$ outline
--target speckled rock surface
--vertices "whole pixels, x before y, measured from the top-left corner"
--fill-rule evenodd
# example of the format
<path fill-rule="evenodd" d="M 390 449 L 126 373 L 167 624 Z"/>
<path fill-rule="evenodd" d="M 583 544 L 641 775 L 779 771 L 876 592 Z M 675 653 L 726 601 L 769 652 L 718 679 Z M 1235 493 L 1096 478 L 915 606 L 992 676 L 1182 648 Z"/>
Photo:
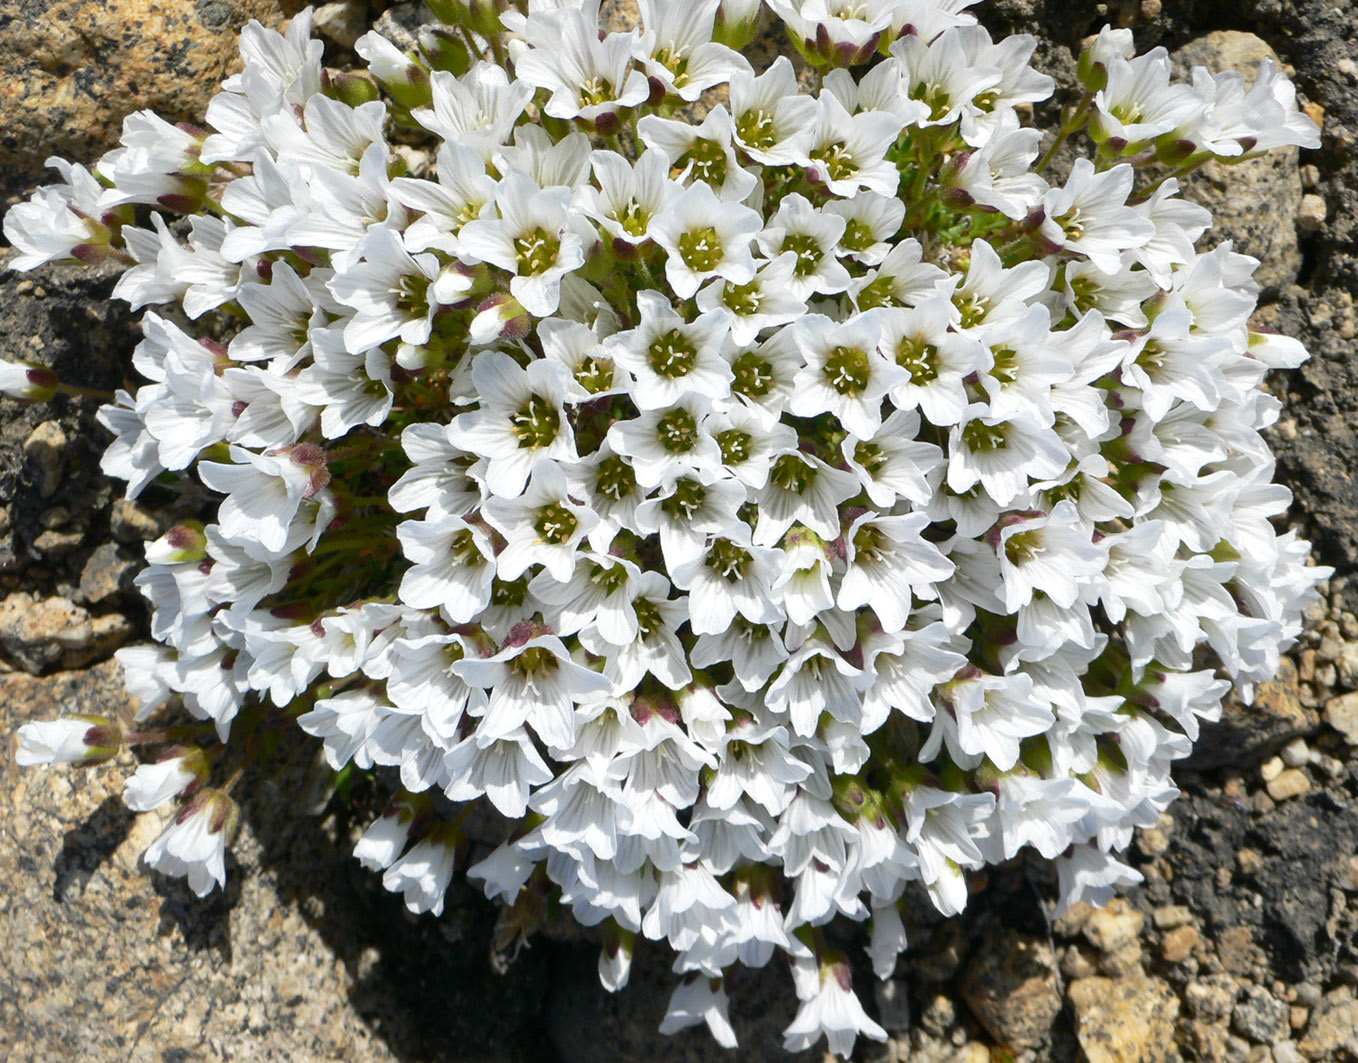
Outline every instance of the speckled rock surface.
<path fill-rule="evenodd" d="M 116 142 L 124 115 L 147 106 L 172 119 L 199 119 L 205 102 L 237 58 L 236 32 L 250 17 L 277 23 L 287 5 L 281 0 L 3 0 L 0 4 L 0 67 L 6 74 L 0 82 L 0 174 L 6 186 L 14 186 L 39 170 L 50 153 L 77 159 L 91 158 Z"/>
<path fill-rule="evenodd" d="M 161 829 L 160 813 L 132 814 L 121 804 L 117 783 L 122 771 L 16 770 L 12 756 L 14 728 L 25 718 L 72 712 L 127 713 L 131 708 L 116 665 L 108 663 L 86 671 L 36 678 L 14 673 L 0 675 L 0 729 L 6 736 L 0 775 L 0 1058 L 28 1063 L 66 1063 L 74 1059 L 157 1063 L 238 1058 L 296 1063 L 344 1058 L 381 1062 L 394 1057 L 347 1005 L 356 976 L 310 924 L 302 906 L 280 895 L 278 880 L 259 871 L 259 847 L 246 827 L 229 894 L 200 902 L 178 884 L 155 878 L 140 864 L 141 853 Z"/>

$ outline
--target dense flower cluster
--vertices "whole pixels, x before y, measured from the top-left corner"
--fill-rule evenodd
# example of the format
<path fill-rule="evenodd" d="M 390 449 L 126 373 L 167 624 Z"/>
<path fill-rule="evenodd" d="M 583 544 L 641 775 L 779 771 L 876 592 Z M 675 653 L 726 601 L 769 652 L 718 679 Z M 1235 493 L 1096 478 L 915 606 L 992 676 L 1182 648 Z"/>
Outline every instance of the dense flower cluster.
<path fill-rule="evenodd" d="M 723 976 L 786 953 L 800 1004 L 786 1047 L 886 1036 L 853 995 L 849 961 L 820 932 L 837 915 L 870 922 L 871 965 L 886 978 L 906 944 L 900 904 L 913 883 L 950 915 L 967 903 L 966 872 L 1033 850 L 1059 867 L 1062 903 L 1103 899 L 1138 876 L 1115 855 L 1175 797 L 1170 771 L 1228 692 L 1271 676 L 1322 571 L 1305 567 L 1307 544 L 1271 524 L 1290 502 L 1260 432 L 1279 411 L 1260 381 L 1306 356 L 1296 341 L 1250 330 L 1255 262 L 1224 245 L 1197 251 L 1210 215 L 1179 196 L 1177 179 L 1205 161 L 1318 140 L 1276 67 L 1173 81 L 1163 49 L 1135 57 L 1127 31 L 1103 31 L 1079 65 L 1085 91 L 1040 161 L 1043 133 L 1020 120 L 1054 85 L 1030 67 L 1031 38 L 993 42 L 958 0 L 768 1 L 803 57 L 756 71 L 738 51 L 759 19 L 758 2 L 640 0 L 641 26 L 602 33 L 596 0 L 445 1 L 411 53 L 370 32 L 356 43 L 373 79 L 324 70 L 306 12 L 282 35 L 253 24 L 242 33 L 243 63 L 194 129 L 138 112 L 94 171 L 53 159 L 63 176 L 5 219 L 17 266 L 115 257 L 129 264 L 115 291 L 135 308 L 178 302 L 190 320 L 220 310 L 236 321 L 227 343 L 196 339 L 171 318 L 147 311 L 134 365 L 146 382 L 101 410 L 114 439 L 103 462 L 132 495 L 193 476 L 221 502 L 211 524 L 182 523 L 151 545 L 138 584 L 152 604 L 155 644 L 119 652 L 143 718 L 171 699 L 211 727 L 137 770 L 126 796 L 138 811 L 185 799 L 146 860 L 204 893 L 221 882 L 236 805 L 221 785 L 242 719 L 292 722 L 321 741 L 331 767 L 393 768 L 401 788 L 355 850 L 414 911 L 438 911 L 455 870 L 527 917 L 547 894 L 606 937 L 598 971 L 611 990 L 625 984 L 636 936 L 669 944 L 680 975 L 664 1030 L 702 1023 L 733 1045 Z M 108 760 L 124 742 L 170 740 L 166 731 L 124 736 L 114 720 L 75 717 L 22 729 L 20 762 Z M 431 176 L 410 176 L 390 133 L 416 128 L 437 148 Z M 5 365 L 4 390 L 37 400 L 62 386 L 41 367 Z M 502 844 L 473 848 L 464 828 L 475 802 L 502 818 Z M 1057 147 L 1078 133 L 1094 146 L 1057 185 L 1042 176 Z"/>

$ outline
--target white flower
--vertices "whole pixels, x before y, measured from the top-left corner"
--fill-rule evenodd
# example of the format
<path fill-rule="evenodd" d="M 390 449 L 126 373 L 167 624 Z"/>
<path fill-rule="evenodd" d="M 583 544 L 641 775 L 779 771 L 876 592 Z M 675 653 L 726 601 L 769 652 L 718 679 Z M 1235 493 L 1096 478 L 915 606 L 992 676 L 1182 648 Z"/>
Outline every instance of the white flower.
<path fill-rule="evenodd" d="M 809 954 L 795 959 L 801 1006 L 794 1020 L 784 1031 L 784 1051 L 793 1052 L 805 1050 L 825 1035 L 829 1050 L 837 1056 L 849 1057 L 859 1033 L 879 1042 L 887 1039 L 887 1032 L 866 1014 L 852 989 L 852 979 L 847 957 L 842 953 L 830 952 L 818 960 Z"/>
<path fill-rule="evenodd" d="M 387 868 L 383 876 L 383 884 L 389 891 L 404 893 L 407 909 L 416 914 L 429 912 L 436 916 L 442 913 L 445 893 L 450 882 L 456 859 L 457 852 L 451 838 L 445 838 L 437 828 L 419 841 Z"/>
<path fill-rule="evenodd" d="M 577 459 L 574 437 L 563 406 L 570 381 L 562 365 L 555 360 L 533 360 L 525 370 L 510 356 L 499 351 L 482 351 L 472 363 L 472 376 L 480 404 L 478 410 L 458 416 L 446 430 L 447 443 L 468 453 L 483 455 L 489 460 L 483 476 L 491 494 L 509 499 L 520 494 L 530 475 L 547 464 Z"/>
<path fill-rule="evenodd" d="M 728 1049 L 737 1047 L 737 1040 L 728 1017 L 728 1000 L 722 980 L 690 973 L 674 990 L 659 1030 L 663 1034 L 671 1034 L 690 1026 L 705 1023 L 718 1044 Z"/>
<path fill-rule="evenodd" d="M 172 823 L 146 850 L 144 857 L 146 863 L 164 874 L 187 878 L 189 886 L 199 897 L 206 896 L 214 886 L 225 886 L 225 850 L 235 832 L 239 819 L 239 812 L 235 802 L 221 790 L 203 790 L 180 810 Z"/>
<path fill-rule="evenodd" d="M 33 722 L 22 725 L 18 732 L 19 742 L 15 761 L 21 766 L 64 763 L 93 764 L 112 757 L 121 745 L 121 734 L 115 723 L 108 717 L 87 715 L 73 715 L 51 721 Z"/>
<path fill-rule="evenodd" d="M 597 123 L 604 114 L 615 114 L 619 109 L 634 107 L 646 100 L 651 91 L 645 74 L 630 67 L 640 33 L 611 33 L 601 39 L 596 19 L 589 19 L 579 10 L 534 13 L 526 20 L 523 35 L 530 48 L 518 54 L 514 66 L 516 78 L 552 93 L 544 108 L 549 116 L 566 119 L 579 118 Z"/>
<path fill-rule="evenodd" d="M 590 233 L 569 211 L 570 190 L 563 187 L 540 188 L 528 174 L 515 169 L 499 184 L 494 201 L 500 217 L 496 220 L 477 219 L 466 223 L 458 233 L 459 254 L 473 261 L 487 261 L 511 273 L 510 292 L 528 313 L 541 317 L 552 315 L 559 305 L 561 278 L 584 264 L 584 243 Z"/>
<path fill-rule="evenodd" d="M 931 584 L 950 577 L 955 567 L 935 546 L 922 538 L 921 533 L 929 524 L 926 515 L 917 513 L 898 517 L 885 517 L 866 514 L 856 519 L 846 531 L 844 537 L 846 566 L 837 596 L 837 604 L 841 609 L 850 610 L 866 605 L 872 609 L 884 630 L 894 632 L 902 629 L 909 615 L 912 593 L 924 597 L 933 597 Z"/>
<path fill-rule="evenodd" d="M 642 411 L 669 408 L 688 393 L 710 400 L 719 399 L 729 394 L 734 371 L 721 354 L 729 327 L 729 317 L 721 311 L 706 312 L 690 322 L 675 311 L 668 298 L 659 292 L 643 291 L 636 295 L 641 320 L 637 328 L 608 337 L 604 349 L 637 380 L 631 394 Z"/>
<path fill-rule="evenodd" d="M 718 277 L 738 285 L 748 284 L 755 276 L 755 266 L 749 243 L 764 224 L 758 212 L 737 203 L 720 201 L 707 183 L 698 180 L 675 198 L 663 213 L 653 215 L 647 227 L 646 234 L 666 251 L 665 274 L 675 293 L 685 299 L 693 296 L 705 279 Z"/>
<path fill-rule="evenodd" d="M 793 67 L 788 57 L 778 56 L 765 72 L 756 77 L 744 70 L 731 73 L 729 90 L 735 142 L 752 160 L 766 165 L 807 164 L 806 150 L 809 145 L 818 109 L 813 99 L 800 93 Z"/>
<path fill-rule="evenodd" d="M 871 311 L 838 323 L 822 315 L 807 315 L 791 327 L 804 359 L 804 368 L 795 376 L 789 410 L 797 416 L 814 416 L 827 412 L 832 414 L 851 432 L 861 438 L 871 437 L 880 428 L 882 399 L 893 387 L 907 379 L 906 370 L 884 358 L 879 349 L 881 334 L 880 319 Z"/>
<path fill-rule="evenodd" d="M 488 500 L 481 509 L 485 520 L 506 538 L 507 544 L 496 557 L 496 570 L 500 579 L 515 580 L 531 566 L 539 564 L 558 582 L 569 582 L 577 561 L 576 546 L 598 522 L 597 515 L 576 502 L 569 496 L 567 481 L 559 465 L 544 462 L 534 470 L 522 495 L 513 499 L 498 497 Z"/>
<path fill-rule="evenodd" d="M 143 764 L 124 782 L 124 802 L 132 811 L 143 812 L 153 810 L 186 791 L 191 784 L 200 783 L 207 777 L 207 761 L 197 749 L 184 749 L 154 763 Z"/>
<path fill-rule="evenodd" d="M 725 46 L 712 41 L 713 25 L 719 0 L 637 0 L 645 33 L 640 40 L 645 49 L 639 53 L 649 75 L 657 79 L 668 93 L 673 93 L 686 102 L 696 101 L 703 91 L 728 80 L 737 73 L 749 71 L 749 64 L 740 54 Z"/>

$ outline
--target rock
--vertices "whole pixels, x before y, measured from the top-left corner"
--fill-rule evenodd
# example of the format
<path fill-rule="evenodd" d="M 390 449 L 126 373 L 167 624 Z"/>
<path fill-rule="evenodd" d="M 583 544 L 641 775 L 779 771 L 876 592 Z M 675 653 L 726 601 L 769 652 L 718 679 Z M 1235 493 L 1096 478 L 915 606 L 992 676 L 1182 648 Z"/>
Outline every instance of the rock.
<path fill-rule="evenodd" d="M 1198 930 L 1190 925 L 1176 927 L 1165 935 L 1161 944 L 1161 955 L 1168 963 L 1180 963 L 1189 957 L 1201 942 L 1201 936 Z"/>
<path fill-rule="evenodd" d="M 1113 899 L 1106 908 L 1094 910 L 1082 928 L 1083 934 L 1093 946 L 1106 954 L 1112 954 L 1120 951 L 1128 945 L 1137 943 L 1144 921 L 1144 916 L 1129 905 L 1125 899 L 1119 897 Z"/>
<path fill-rule="evenodd" d="M 1205 724 L 1188 764 L 1196 770 L 1249 764 L 1296 737 L 1309 733 L 1317 723 L 1317 717 L 1302 705 L 1296 665 L 1288 658 L 1283 657 L 1276 679 L 1258 685 L 1252 705 L 1246 705 L 1233 695 L 1228 695 L 1224 703 L 1222 719 L 1216 723 Z"/>
<path fill-rule="evenodd" d="M 157 538 L 162 534 L 163 525 L 156 515 L 134 500 L 119 498 L 113 502 L 110 514 L 110 529 L 113 536 L 120 542 L 132 545 L 138 545 Z"/>
<path fill-rule="evenodd" d="M 23 442 L 23 452 L 36 476 L 39 498 L 50 499 L 56 492 L 62 478 L 63 462 L 68 442 L 67 435 L 58 421 L 43 421 Z"/>
<path fill-rule="evenodd" d="M 40 598 L 25 592 L 13 592 L 0 602 L 0 646 L 21 668 L 35 675 L 52 666 L 74 667 L 108 654 L 132 636 L 133 628 L 129 619 L 116 614 L 93 617 L 73 602 L 62 597 Z"/>
<path fill-rule="evenodd" d="M 1230 975 L 1211 975 L 1189 983 L 1184 989 L 1184 1001 L 1190 1014 L 1203 1025 L 1222 1024 L 1231 1014 L 1236 994 L 1236 982 Z"/>
<path fill-rule="evenodd" d="M 90 556 L 81 573 L 76 599 L 83 604 L 96 605 L 119 593 L 130 589 L 133 576 L 142 567 L 139 562 L 125 555 L 116 543 L 102 543 Z"/>
<path fill-rule="evenodd" d="M 421 0 L 405 0 L 386 8 L 373 25 L 373 30 L 390 41 L 403 52 L 417 48 L 420 30 L 427 26 L 442 26 L 442 21 L 432 14 Z"/>
<path fill-rule="evenodd" d="M 1279 288 L 1296 281 L 1302 261 L 1297 234 L 1297 219 L 1303 203 L 1298 149 L 1288 148 L 1231 165 L 1211 162 L 1183 182 L 1185 197 L 1199 201 L 1211 210 L 1215 219 L 1204 246 L 1231 239 L 1236 251 L 1257 257 L 1261 264 L 1254 277 L 1265 288 Z M 1202 65 L 1215 72 L 1239 68 L 1250 81 L 1264 57 L 1279 61 L 1267 43 L 1251 33 L 1220 29 L 1191 41 L 1173 54 L 1176 71 L 1185 77 L 1192 67 Z"/>
<path fill-rule="evenodd" d="M 312 759 L 280 757 L 269 772 L 246 774 L 236 792 L 242 807 L 242 828 L 227 860 L 227 888 L 199 900 L 181 882 L 148 872 L 141 855 L 162 829 L 161 812 L 133 815 L 121 804 L 121 781 L 137 764 L 126 750 L 110 765 L 87 770 L 13 767 L 14 730 L 22 720 L 72 713 L 131 715 L 135 706 L 111 660 L 88 670 L 36 677 L 0 673 L 0 822 L 0 1046 L 0 1059 L 26 1063 L 202 1063 L 239 1058 L 264 1063 L 306 1063 L 350 1059 L 371 1063 L 450 1059 L 535 1063 L 543 1058 L 547 950 L 526 950 L 503 974 L 493 973 L 488 959 L 494 915 L 489 905 L 461 887 L 451 891 L 444 919 L 411 919 L 401 902 L 352 859 L 349 833 L 298 813 L 295 798 L 316 771 Z"/>
<path fill-rule="evenodd" d="M 1296 217 L 1296 226 L 1301 232 L 1309 234 L 1316 233 L 1323 229 L 1327 214 L 1327 206 L 1323 196 L 1311 193 L 1303 195 Z"/>
<path fill-rule="evenodd" d="M 1044 1042 L 1062 1006 L 1055 955 L 1047 939 L 1006 931 L 1000 934 L 986 935 L 970 960 L 961 983 L 962 994 L 979 1021 L 1001 1044 L 1015 1049 L 1032 1048 Z"/>
<path fill-rule="evenodd" d="M 1167 905 L 1156 909 L 1152 914 L 1152 919 L 1156 927 L 1163 930 L 1171 930 L 1189 924 L 1193 918 L 1191 910 L 1182 905 Z"/>
<path fill-rule="evenodd" d="M 1312 1017 L 1306 1033 L 1297 1044 L 1297 1049 L 1306 1059 L 1316 1061 L 1330 1061 L 1344 1058 L 1340 1053 L 1347 1053 L 1350 1058 L 1358 1056 L 1358 1002 L 1353 999 L 1352 992 L 1331 999 L 1327 998 Z"/>
<path fill-rule="evenodd" d="M 280 0 L 5 0 L 0 9 L 0 65 L 7 75 L 0 93 L 0 168 L 14 184 L 27 183 L 42 170 L 42 160 L 53 154 L 88 163 L 117 142 L 123 117 L 141 108 L 152 108 L 166 118 L 201 122 L 206 104 L 224 76 L 238 63 L 237 31 L 252 17 L 277 24 L 284 5 Z"/>
<path fill-rule="evenodd" d="M 1289 1006 L 1256 984 L 1245 987 L 1241 998 L 1232 1011 L 1231 1023 L 1235 1030 L 1256 1044 L 1271 1044 L 1286 1038 L 1291 1031 Z"/>
<path fill-rule="evenodd" d="M 1338 678 L 1345 688 L 1352 690 L 1358 689 L 1358 642 L 1348 641 L 1342 644 L 1337 663 Z"/>
<path fill-rule="evenodd" d="M 1101 977 L 1083 979 L 1069 985 L 1067 996 L 1074 1010 L 1077 1037 L 1088 1063 L 1160 1063 L 1174 1058 L 1174 1032 L 1180 1001 L 1162 980 L 1141 976 L 1113 979 Z"/>
<path fill-rule="evenodd" d="M 602 989 L 597 976 L 598 945 L 571 948 L 556 958 L 545 1016 L 551 1046 L 559 1063 L 616 1063 L 621 1060 L 662 1060 L 678 1063 L 762 1063 L 774 1057 L 793 1063 L 820 1063 L 824 1044 L 790 1056 L 780 1052 L 781 1032 L 795 1015 L 796 1005 L 785 971 L 778 971 L 773 963 L 763 969 L 743 970 L 728 986 L 730 1019 L 739 1040 L 739 1048 L 727 1051 L 716 1044 L 703 1026 L 685 1029 L 668 1038 L 656 1034 L 678 977 L 670 970 L 671 953 L 639 940 L 627 988 L 613 995 Z M 871 999 L 871 985 L 854 980 L 860 1000 Z M 536 1059 L 553 1058 L 545 1049 Z"/>
<path fill-rule="evenodd" d="M 1358 690 L 1331 699 L 1326 703 L 1324 711 L 1324 721 L 1341 734 L 1350 745 L 1358 746 Z"/>
<path fill-rule="evenodd" d="M 1274 801 L 1281 801 L 1307 793 L 1312 786 L 1309 778 L 1304 771 L 1296 768 L 1290 768 L 1285 770 L 1267 784 L 1266 788 L 1269 795 Z"/>
<path fill-rule="evenodd" d="M 891 1033 L 907 1032 L 910 1028 L 912 1013 L 910 1003 L 909 982 L 902 978 L 892 978 L 885 981 L 874 981 L 874 995 L 881 1024 Z"/>
<path fill-rule="evenodd" d="M 326 3 L 316 7 L 313 18 L 314 32 L 350 49 L 361 35 L 367 31 L 368 13 L 366 0 L 337 0 L 337 2 Z"/>

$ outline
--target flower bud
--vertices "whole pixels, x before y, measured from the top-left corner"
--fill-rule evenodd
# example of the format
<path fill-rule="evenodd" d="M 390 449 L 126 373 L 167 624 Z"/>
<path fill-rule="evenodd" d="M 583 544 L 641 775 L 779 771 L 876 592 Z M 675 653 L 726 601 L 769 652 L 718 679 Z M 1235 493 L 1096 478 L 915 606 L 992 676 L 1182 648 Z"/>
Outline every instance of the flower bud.
<path fill-rule="evenodd" d="M 332 74 L 329 70 L 324 70 L 322 80 L 325 94 L 351 107 L 357 107 L 380 98 L 380 92 L 376 84 L 370 79 L 358 74 L 338 72 Z"/>
<path fill-rule="evenodd" d="M 472 56 L 466 44 L 450 30 L 437 27 L 427 27 L 420 32 L 419 38 L 420 48 L 431 70 L 446 71 L 460 77 L 465 74 L 472 64 Z"/>
<path fill-rule="evenodd" d="M 598 958 L 598 971 L 601 983 L 608 992 L 616 992 L 627 986 L 635 945 L 635 933 L 620 926 L 610 918 L 603 926 L 604 941 Z"/>
<path fill-rule="evenodd" d="M 206 556 L 207 542 L 203 524 L 195 520 L 188 520 L 175 525 L 160 538 L 145 545 L 147 559 L 151 564 L 168 565 L 202 561 Z"/>
<path fill-rule="evenodd" d="M 752 41 L 758 32 L 762 5 L 761 0 L 720 0 L 713 29 L 713 40 L 735 50 L 740 50 Z"/>
<path fill-rule="evenodd" d="M 9 397 L 25 401 L 49 401 L 55 394 L 59 379 L 53 371 L 44 367 L 38 367 L 19 362 L 9 362 L 0 360 L 0 393 Z"/>
<path fill-rule="evenodd" d="M 166 751 L 156 762 L 142 765 L 124 782 L 124 802 L 132 811 L 143 812 L 157 808 L 177 796 L 197 789 L 209 778 L 210 768 L 206 755 L 197 746 L 178 746 Z"/>
<path fill-rule="evenodd" d="M 122 733 L 116 722 L 109 717 L 92 715 L 73 715 L 50 721 L 31 722 L 20 727 L 16 762 L 22 766 L 63 763 L 90 766 L 107 761 L 116 755 L 122 744 Z"/>
<path fill-rule="evenodd" d="M 479 308 L 469 327 L 469 339 L 475 345 L 486 345 L 502 340 L 514 340 L 526 335 L 531 323 L 529 316 L 520 303 L 510 295 L 498 294 L 486 299 Z"/>

